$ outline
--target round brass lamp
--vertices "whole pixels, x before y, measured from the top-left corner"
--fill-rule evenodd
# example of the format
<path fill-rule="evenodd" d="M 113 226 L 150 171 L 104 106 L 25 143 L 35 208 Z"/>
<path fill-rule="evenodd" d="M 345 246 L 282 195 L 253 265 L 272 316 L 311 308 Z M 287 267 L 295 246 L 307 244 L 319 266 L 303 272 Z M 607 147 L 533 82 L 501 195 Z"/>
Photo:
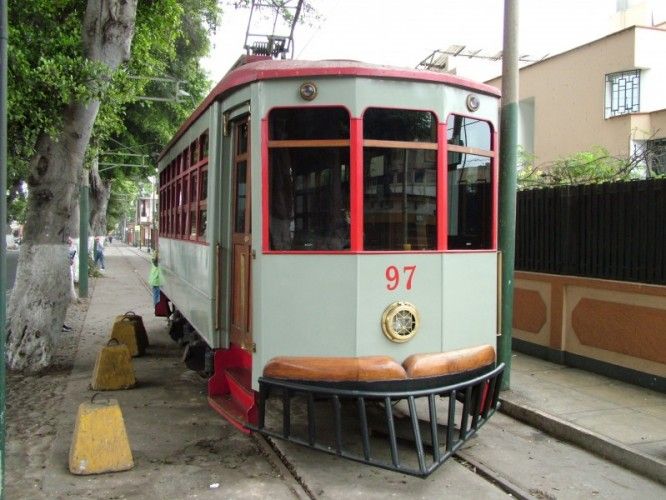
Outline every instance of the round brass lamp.
<path fill-rule="evenodd" d="M 409 340 L 417 333 L 420 323 L 419 313 L 413 304 L 402 301 L 390 304 L 384 311 L 382 317 L 381 324 L 384 335 L 393 342 L 401 343 Z"/>

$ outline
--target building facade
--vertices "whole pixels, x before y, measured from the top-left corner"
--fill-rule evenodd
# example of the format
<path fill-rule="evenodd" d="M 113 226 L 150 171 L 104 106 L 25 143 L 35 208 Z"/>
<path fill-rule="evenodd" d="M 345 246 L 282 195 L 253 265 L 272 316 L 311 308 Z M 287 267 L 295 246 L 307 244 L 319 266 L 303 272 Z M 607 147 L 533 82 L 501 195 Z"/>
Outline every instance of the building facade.
<path fill-rule="evenodd" d="M 519 143 L 526 152 L 535 155 L 535 165 L 547 167 L 553 161 L 580 152 L 602 147 L 609 151 L 612 156 L 627 157 L 642 154 L 649 172 L 666 174 L 666 94 L 663 90 L 666 76 L 666 23 L 651 27 L 633 26 L 520 69 L 520 96 Z M 501 88 L 500 77 L 486 83 Z"/>

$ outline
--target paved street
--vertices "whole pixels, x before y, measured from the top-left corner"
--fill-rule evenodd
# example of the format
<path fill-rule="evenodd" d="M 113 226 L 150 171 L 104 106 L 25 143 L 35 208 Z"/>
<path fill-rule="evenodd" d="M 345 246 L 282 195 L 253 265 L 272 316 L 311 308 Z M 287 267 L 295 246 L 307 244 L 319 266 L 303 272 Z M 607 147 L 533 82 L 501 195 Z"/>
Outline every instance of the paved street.
<path fill-rule="evenodd" d="M 277 440 L 272 446 L 260 437 L 241 434 L 206 405 L 206 382 L 180 362 L 181 349 L 168 338 L 165 319 L 152 317 L 149 291 L 145 281 L 148 275 L 149 255 L 134 248 L 115 243 L 107 248 L 106 275 L 93 281 L 90 302 L 79 323 L 72 322 L 79 334 L 78 348 L 72 350 L 71 370 L 63 374 L 65 382 L 59 396 L 30 403 L 13 402 L 7 419 L 36 420 L 33 430 L 21 437 L 10 424 L 7 464 L 7 498 L 280 498 L 500 498 L 509 495 L 526 498 L 666 498 L 665 486 L 499 413 L 464 448 L 461 453 L 424 480 L 355 463 Z M 92 396 L 89 383 L 97 352 L 107 343 L 113 317 L 131 310 L 143 316 L 151 343 L 146 356 L 132 359 L 138 382 L 136 389 L 105 393 L 120 401 L 135 463 L 131 471 L 93 476 L 72 476 L 67 471 L 67 458 L 77 406 Z M 49 376 L 30 378 L 35 387 L 49 387 Z M 41 420 L 52 422 L 54 433 L 39 432 Z M 20 391 L 24 379 L 10 379 L 10 392 Z M 39 461 L 34 453 L 43 449 L 44 460 Z"/>

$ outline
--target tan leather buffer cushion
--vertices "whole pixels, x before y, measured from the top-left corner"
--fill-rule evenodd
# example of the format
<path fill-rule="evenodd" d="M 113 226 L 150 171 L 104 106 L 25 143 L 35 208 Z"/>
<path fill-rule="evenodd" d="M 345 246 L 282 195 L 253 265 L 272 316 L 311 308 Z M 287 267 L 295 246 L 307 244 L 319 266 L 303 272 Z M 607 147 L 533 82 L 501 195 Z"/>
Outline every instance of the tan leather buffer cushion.
<path fill-rule="evenodd" d="M 419 378 L 439 376 L 450 374 L 454 374 L 472 370 L 483 367 L 495 362 L 495 351 L 493 347 L 489 345 L 475 347 L 440 353 L 420 354 L 415 354 L 410 356 L 402 363 L 409 378 Z"/>
<path fill-rule="evenodd" d="M 339 382 L 344 381 L 370 381 L 399 380 L 408 378 L 402 366 L 388 356 L 370 356 L 365 357 L 276 357 L 269 361 L 263 371 L 263 375 L 267 377 L 292 380 L 325 381 Z"/>

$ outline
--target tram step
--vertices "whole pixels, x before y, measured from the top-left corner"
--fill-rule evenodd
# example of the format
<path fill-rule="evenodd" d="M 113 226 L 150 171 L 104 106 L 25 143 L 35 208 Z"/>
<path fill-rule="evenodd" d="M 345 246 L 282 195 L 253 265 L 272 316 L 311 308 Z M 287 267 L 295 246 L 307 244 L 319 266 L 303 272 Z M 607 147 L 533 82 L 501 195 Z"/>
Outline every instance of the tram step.
<path fill-rule="evenodd" d="M 208 388 L 210 406 L 236 427 L 244 432 L 249 433 L 246 425 L 257 425 L 257 409 L 255 399 L 255 393 L 252 389 L 251 363 L 252 359 L 248 352 L 233 346 L 228 349 L 221 349 L 216 351 L 214 360 L 215 366 L 214 374 L 209 381 Z"/>
<path fill-rule="evenodd" d="M 224 372 L 228 383 L 231 394 L 236 401 L 244 408 L 249 409 L 255 405 L 255 395 L 251 385 L 251 370 L 246 368 L 227 368 Z"/>
<path fill-rule="evenodd" d="M 210 406 L 223 417 L 242 432 L 248 434 L 251 432 L 246 426 L 246 424 L 256 422 L 256 412 L 253 406 L 249 411 L 243 407 L 229 394 L 222 396 L 209 396 L 208 401 Z"/>

